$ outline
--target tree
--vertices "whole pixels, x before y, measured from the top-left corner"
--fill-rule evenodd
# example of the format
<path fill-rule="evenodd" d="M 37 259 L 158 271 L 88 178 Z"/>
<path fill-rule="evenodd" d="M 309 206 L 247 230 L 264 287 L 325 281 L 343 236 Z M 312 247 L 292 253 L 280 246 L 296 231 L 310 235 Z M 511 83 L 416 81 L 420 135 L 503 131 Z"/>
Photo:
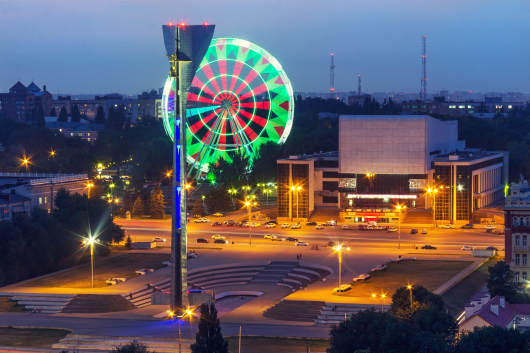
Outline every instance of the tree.
<path fill-rule="evenodd" d="M 163 219 L 165 215 L 164 208 L 165 210 L 164 196 L 162 190 L 159 186 L 155 186 L 152 191 L 150 198 L 150 206 L 151 214 L 152 218 L 161 219 Z"/>
<path fill-rule="evenodd" d="M 424 331 L 434 334 L 440 334 L 445 337 L 446 342 L 452 344 L 458 333 L 458 325 L 453 316 L 445 312 L 433 307 L 419 311 L 412 320 L 414 325 Z"/>
<path fill-rule="evenodd" d="M 80 122 L 81 114 L 79 110 L 79 108 L 77 104 L 74 104 L 71 110 L 71 114 L 72 118 L 71 117 L 71 122 Z"/>
<path fill-rule="evenodd" d="M 98 106 L 98 107 L 94 121 L 95 124 L 105 124 L 105 112 L 103 106 Z"/>
<path fill-rule="evenodd" d="M 125 243 L 125 249 L 130 250 L 131 250 L 132 246 L 132 240 L 129 234 L 127 234 L 127 237 Z"/>
<path fill-rule="evenodd" d="M 45 117 L 44 116 L 45 114 L 43 109 L 40 105 L 37 109 L 35 116 L 36 118 L 36 126 L 39 127 L 45 127 L 46 125 Z"/>
<path fill-rule="evenodd" d="M 231 198 L 227 190 L 223 187 L 217 189 L 213 189 L 207 193 L 206 192 L 205 199 L 205 203 L 210 213 L 216 213 L 222 211 L 228 211 L 232 210 L 233 206 L 232 201 L 231 203 Z"/>
<path fill-rule="evenodd" d="M 281 146 L 272 141 L 268 141 L 268 142 L 260 146 L 256 157 L 253 161 L 251 176 L 252 181 L 256 183 L 269 182 L 276 179 L 277 175 L 277 160 L 279 159 L 281 152 Z"/>
<path fill-rule="evenodd" d="M 68 114 L 66 108 L 63 106 L 60 111 L 59 113 L 58 122 L 68 122 Z"/>
<path fill-rule="evenodd" d="M 113 353 L 151 353 L 148 349 L 147 345 L 144 343 L 136 341 L 138 340 L 134 340 L 130 342 L 123 345 L 120 345 L 115 347 L 110 351 Z"/>
<path fill-rule="evenodd" d="M 193 207 L 192 211 L 194 216 L 198 215 L 202 217 L 204 214 L 205 216 L 205 211 L 202 199 L 199 197 L 198 196 Z"/>
<path fill-rule="evenodd" d="M 144 209 L 143 202 L 141 197 L 138 197 L 135 202 L 133 206 L 132 213 L 135 216 L 140 216 L 144 214 Z"/>
<path fill-rule="evenodd" d="M 201 314 L 198 326 L 198 331 L 196 335 L 196 342 L 191 345 L 191 351 L 194 353 L 228 353 L 228 342 L 223 337 L 221 331 L 220 322 L 217 316 L 217 311 L 213 302 L 209 305 L 203 303 L 200 307 L 200 312 Z"/>
<path fill-rule="evenodd" d="M 518 293 L 522 287 L 522 283 L 516 282 L 515 279 L 515 273 L 510 270 L 510 265 L 503 261 L 499 261 L 492 267 L 488 267 L 489 276 L 487 280 L 487 287 L 491 297 L 498 296 L 504 296 L 508 302 L 513 302 L 511 301 Z"/>
<path fill-rule="evenodd" d="M 484 326 L 475 328 L 473 332 L 463 334 L 455 348 L 455 353 L 488 353 L 492 352 L 515 353 L 530 353 L 530 332 L 527 331 L 523 332 L 513 329 L 507 329 L 496 326 Z"/>
<path fill-rule="evenodd" d="M 49 116 L 52 117 L 57 117 L 57 113 L 55 108 L 52 106 L 50 110 Z"/>
<path fill-rule="evenodd" d="M 401 287 L 396 290 L 392 297 L 392 301 L 390 311 L 393 315 L 408 321 L 411 321 L 417 313 L 421 310 L 429 308 L 433 308 L 437 310 L 442 310 L 444 306 L 444 303 L 440 296 L 432 293 L 424 287 L 420 285 L 416 285 L 412 287 L 412 297 L 413 303 L 410 302 L 410 290 L 406 287 Z"/>

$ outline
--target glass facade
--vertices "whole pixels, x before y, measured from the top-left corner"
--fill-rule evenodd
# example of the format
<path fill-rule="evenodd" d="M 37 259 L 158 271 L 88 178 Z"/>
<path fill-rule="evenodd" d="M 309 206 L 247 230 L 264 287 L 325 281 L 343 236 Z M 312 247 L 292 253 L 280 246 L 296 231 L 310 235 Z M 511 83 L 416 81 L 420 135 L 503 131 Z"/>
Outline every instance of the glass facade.
<path fill-rule="evenodd" d="M 309 187 L 308 183 L 309 177 L 309 164 L 292 164 L 292 185 L 298 187 L 302 187 L 301 191 L 294 191 L 292 197 L 292 217 L 299 218 L 309 218 Z"/>
<path fill-rule="evenodd" d="M 353 178 L 357 178 L 357 188 L 339 188 L 339 192 L 346 192 L 362 194 L 407 194 L 411 193 L 409 179 L 426 179 L 429 177 L 425 174 L 378 174 L 367 176 L 366 174 L 346 173 L 340 173 L 338 177 L 342 179 Z"/>
<path fill-rule="evenodd" d="M 471 170 L 472 166 L 456 166 L 456 220 L 470 220 L 472 217 L 472 189 L 471 185 L 472 183 Z"/>
<path fill-rule="evenodd" d="M 278 217 L 289 217 L 289 195 L 290 191 L 289 187 L 290 183 L 290 165 L 288 164 L 279 163 L 277 166 L 277 187 L 278 185 L 277 195 Z"/>
<path fill-rule="evenodd" d="M 437 186 L 439 191 L 436 193 L 435 206 L 435 220 L 447 220 L 451 219 L 451 202 L 452 198 L 451 187 L 451 174 L 452 166 L 436 166 L 434 177 L 435 181 L 435 185 Z"/>

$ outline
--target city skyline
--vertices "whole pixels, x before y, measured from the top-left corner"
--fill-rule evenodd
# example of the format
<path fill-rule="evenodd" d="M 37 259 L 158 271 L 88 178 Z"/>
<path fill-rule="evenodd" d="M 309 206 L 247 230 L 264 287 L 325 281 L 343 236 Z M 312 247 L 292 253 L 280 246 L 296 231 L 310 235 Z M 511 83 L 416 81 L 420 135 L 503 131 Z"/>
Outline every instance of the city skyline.
<path fill-rule="evenodd" d="M 530 52 L 523 44 L 521 34 L 529 31 L 530 5 L 520 1 L 506 3 L 470 1 L 463 4 L 455 1 L 433 4 L 407 0 L 398 4 L 383 0 L 365 4 L 339 0 L 331 4 L 310 1 L 302 14 L 297 11 L 303 2 L 293 0 L 287 4 L 274 0 L 267 7 L 237 0 L 222 4 L 210 1 L 200 8 L 191 4 L 176 5 L 166 1 L 147 4 L 137 0 L 117 1 L 79 1 L 74 4 L 64 1 L 33 2 L 31 7 L 9 0 L 0 2 L 0 30 L 8 34 L 3 43 L 4 55 L 0 56 L 0 91 L 5 92 L 19 80 L 27 85 L 32 81 L 47 86 L 51 94 L 64 93 L 81 94 L 118 92 L 130 95 L 162 86 L 167 74 L 167 60 L 160 50 L 160 26 L 165 23 L 183 21 L 190 24 L 208 22 L 217 24 L 216 37 L 234 37 L 248 40 L 262 47 L 278 58 L 291 80 L 294 91 L 311 92 L 326 92 L 329 88 L 330 53 L 335 55 L 335 91 L 356 91 L 358 73 L 363 76 L 363 91 L 370 92 L 386 91 L 419 92 L 421 75 L 421 36 L 427 34 L 427 92 L 431 94 L 442 89 L 455 90 L 530 92 L 530 75 L 523 60 Z M 172 18 L 166 14 L 179 12 L 185 15 L 180 18 Z M 44 32 L 45 36 L 35 35 Z"/>

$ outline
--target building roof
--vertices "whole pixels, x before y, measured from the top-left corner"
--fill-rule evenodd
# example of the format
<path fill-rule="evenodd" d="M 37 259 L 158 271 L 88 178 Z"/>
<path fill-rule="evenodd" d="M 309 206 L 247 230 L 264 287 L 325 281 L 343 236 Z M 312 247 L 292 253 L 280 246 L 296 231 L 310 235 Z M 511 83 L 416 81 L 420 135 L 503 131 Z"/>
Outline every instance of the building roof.
<path fill-rule="evenodd" d="M 502 152 L 497 151 L 469 150 L 460 151 L 452 152 L 447 154 L 439 155 L 434 158 L 434 162 L 476 162 L 482 159 L 498 155 L 502 155 Z M 457 155 L 459 159 L 450 159 L 450 156 L 455 156 Z"/>
<path fill-rule="evenodd" d="M 10 91 L 26 90 L 26 88 L 19 80 L 15 85 L 10 88 Z"/>
<path fill-rule="evenodd" d="M 6 194 L 0 194 L 0 205 L 4 205 L 6 204 L 20 202 L 31 201 L 31 199 L 27 197 L 13 193 L 10 193 Z"/>
<path fill-rule="evenodd" d="M 27 91 L 33 93 L 41 92 L 41 89 L 33 82 L 31 82 L 26 88 Z"/>
<path fill-rule="evenodd" d="M 485 321 L 492 326 L 499 326 L 504 328 L 508 326 L 517 315 L 520 311 L 530 312 L 530 304 L 511 304 L 506 301 L 503 309 L 500 305 L 500 296 L 496 296 L 488 302 L 477 312 L 474 315 L 460 323 L 460 327 L 462 325 L 477 315 Z M 498 305 L 498 315 L 495 315 L 491 310 L 491 304 L 495 304 Z"/>
<path fill-rule="evenodd" d="M 324 159 L 328 158 L 331 159 L 335 159 L 339 157 L 339 152 L 337 151 L 333 151 L 329 152 L 324 152 L 316 153 L 308 155 L 293 155 L 288 158 L 280 159 L 278 160 L 299 160 L 304 161 L 315 159 Z"/>

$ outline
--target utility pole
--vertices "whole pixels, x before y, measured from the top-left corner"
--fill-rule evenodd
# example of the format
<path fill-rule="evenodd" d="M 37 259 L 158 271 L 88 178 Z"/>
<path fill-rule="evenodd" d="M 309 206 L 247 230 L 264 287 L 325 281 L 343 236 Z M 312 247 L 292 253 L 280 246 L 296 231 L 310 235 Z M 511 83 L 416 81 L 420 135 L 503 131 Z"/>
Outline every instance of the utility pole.
<path fill-rule="evenodd" d="M 334 60 L 334 55 L 332 52 L 331 56 L 330 75 L 330 98 L 334 98 L 334 67 L 335 69 Z"/>

